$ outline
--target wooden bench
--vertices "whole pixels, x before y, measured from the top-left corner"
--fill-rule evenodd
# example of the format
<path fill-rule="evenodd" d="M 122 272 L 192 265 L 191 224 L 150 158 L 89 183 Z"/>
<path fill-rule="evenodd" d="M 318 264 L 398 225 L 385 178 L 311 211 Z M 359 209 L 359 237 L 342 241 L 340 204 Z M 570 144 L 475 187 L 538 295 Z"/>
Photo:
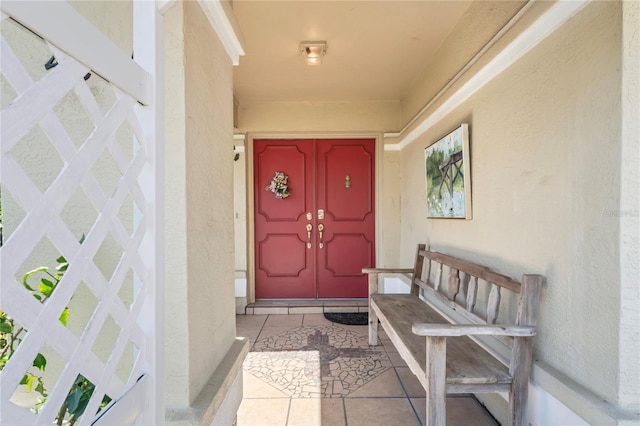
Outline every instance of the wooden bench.
<path fill-rule="evenodd" d="M 426 390 L 426 424 L 439 426 L 446 424 L 446 395 L 468 393 L 509 393 L 509 425 L 525 425 L 529 376 L 532 362 L 532 351 L 540 294 L 543 278 L 538 275 L 524 275 L 521 283 L 476 264 L 426 249 L 424 245 L 418 245 L 414 269 L 398 269 L 364 268 L 363 272 L 369 274 L 369 344 L 375 346 L 378 342 L 378 320 L 401 356 Z M 410 294 L 378 294 L 378 275 L 389 273 L 412 274 Z M 508 317 L 509 310 L 502 316 L 499 311 L 501 299 L 505 300 L 505 307 L 512 306 L 518 310 L 511 315 L 516 317 L 507 324 L 495 324 L 498 318 Z M 507 349 L 506 356 L 491 348 L 479 335 L 495 336 Z"/>

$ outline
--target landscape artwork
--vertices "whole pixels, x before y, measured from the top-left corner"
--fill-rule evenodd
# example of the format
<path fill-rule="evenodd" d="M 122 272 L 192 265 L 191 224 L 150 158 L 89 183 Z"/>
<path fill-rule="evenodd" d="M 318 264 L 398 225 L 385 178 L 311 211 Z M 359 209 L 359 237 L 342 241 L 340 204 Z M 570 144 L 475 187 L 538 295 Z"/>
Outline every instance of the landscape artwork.
<path fill-rule="evenodd" d="M 456 129 L 425 149 L 425 165 L 427 214 L 427 218 L 448 218 L 471 219 L 471 193 L 469 147 L 468 124 L 462 124 Z"/>

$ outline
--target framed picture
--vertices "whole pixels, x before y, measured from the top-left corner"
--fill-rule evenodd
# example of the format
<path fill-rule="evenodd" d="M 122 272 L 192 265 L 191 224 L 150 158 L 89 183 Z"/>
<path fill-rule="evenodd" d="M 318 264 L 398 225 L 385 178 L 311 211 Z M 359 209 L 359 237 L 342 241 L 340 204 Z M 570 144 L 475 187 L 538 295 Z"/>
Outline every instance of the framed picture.
<path fill-rule="evenodd" d="M 427 213 L 427 218 L 448 218 L 471 219 L 472 215 L 471 204 L 471 187 L 469 149 L 468 124 L 461 124 L 460 126 L 425 149 L 425 166 Z"/>

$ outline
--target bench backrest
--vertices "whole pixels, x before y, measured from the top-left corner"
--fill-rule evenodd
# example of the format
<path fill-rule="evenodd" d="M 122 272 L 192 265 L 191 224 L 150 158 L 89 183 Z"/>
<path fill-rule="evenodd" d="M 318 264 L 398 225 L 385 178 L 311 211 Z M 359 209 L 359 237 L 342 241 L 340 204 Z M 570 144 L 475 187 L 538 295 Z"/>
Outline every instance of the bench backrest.
<path fill-rule="evenodd" d="M 418 296 L 421 290 L 427 299 L 432 298 L 444 304 L 462 315 L 472 323 L 479 324 L 495 324 L 498 317 L 501 305 L 500 301 L 505 296 L 504 292 L 509 292 L 518 298 L 515 325 L 530 326 L 536 325 L 539 300 L 543 279 L 538 275 L 523 275 L 522 282 L 516 281 L 504 275 L 493 272 L 489 268 L 447 255 L 429 250 L 424 244 L 418 245 L 411 285 L 411 293 Z M 479 291 L 483 294 L 487 294 L 485 309 L 477 309 L 478 295 Z M 461 289 L 461 282 L 466 286 L 464 301 L 457 297 Z M 441 287 L 444 280 L 447 284 L 445 289 Z"/>

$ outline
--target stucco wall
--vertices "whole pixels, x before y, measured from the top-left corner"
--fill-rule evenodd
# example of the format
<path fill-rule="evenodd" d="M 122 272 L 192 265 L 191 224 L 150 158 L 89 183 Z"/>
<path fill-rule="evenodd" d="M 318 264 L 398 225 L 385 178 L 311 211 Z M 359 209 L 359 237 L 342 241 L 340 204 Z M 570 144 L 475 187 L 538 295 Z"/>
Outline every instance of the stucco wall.
<path fill-rule="evenodd" d="M 195 398 L 220 362 L 235 339 L 234 251 L 233 202 L 233 152 L 232 148 L 233 126 L 232 62 L 197 2 L 184 2 L 186 142 L 187 224 L 188 309 L 189 329 L 189 385 L 190 401 Z"/>
<path fill-rule="evenodd" d="M 234 162 L 233 168 L 234 190 L 234 207 L 235 253 L 235 269 L 238 271 L 246 271 L 247 267 L 246 242 L 247 233 L 246 228 L 247 213 L 246 210 L 247 206 L 246 199 L 246 188 L 245 184 L 246 178 L 246 161 L 244 151 L 239 156 L 238 160 Z"/>
<path fill-rule="evenodd" d="M 409 122 L 451 79 L 462 68 L 491 40 L 524 5 L 527 1 L 474 1 L 469 7 L 455 27 L 447 37 L 438 51 L 424 69 L 414 85 L 402 102 L 402 124 Z"/>
<path fill-rule="evenodd" d="M 640 2 L 627 1 L 623 3 L 623 41 L 622 68 L 623 72 L 622 87 L 622 136 L 621 159 L 621 194 L 618 214 L 620 222 L 620 242 L 621 290 L 620 299 L 621 303 L 620 332 L 620 369 L 626 373 L 621 375 L 619 382 L 619 404 L 622 410 L 640 412 L 640 359 L 639 355 L 640 325 L 640 191 L 639 187 L 640 173 L 640 54 Z"/>
<path fill-rule="evenodd" d="M 166 130 L 166 220 L 166 283 L 167 289 L 166 312 L 166 404 L 168 410 L 188 407 L 198 395 L 235 339 L 233 187 L 232 116 L 232 63 L 197 1 L 176 4 L 166 15 L 166 109 L 167 113 Z"/>
<path fill-rule="evenodd" d="M 620 2 L 593 2 L 519 61 L 496 78 L 402 152 L 401 161 L 402 177 L 401 258 L 411 258 L 416 243 L 423 241 L 438 249 L 489 265 L 506 274 L 517 277 L 523 273 L 540 273 L 546 277 L 540 314 L 540 326 L 535 345 L 535 357 L 539 363 L 548 364 L 606 400 L 615 401 L 617 397 L 619 306 L 618 219 L 615 214 L 620 197 L 620 185 L 621 7 Z M 423 149 L 462 122 L 470 123 L 473 220 L 426 220 Z"/>
<path fill-rule="evenodd" d="M 187 265 L 186 176 L 185 107 L 184 84 L 185 86 L 183 16 L 182 5 L 176 5 L 165 14 L 165 109 L 167 119 L 165 123 L 165 204 L 167 211 L 165 215 L 165 286 L 166 290 L 165 317 L 165 382 L 166 409 L 185 407 L 189 404 L 188 382 L 189 378 L 188 349 L 189 333 L 187 293 L 188 284 Z"/>
<path fill-rule="evenodd" d="M 238 132 L 279 132 L 283 131 L 292 132 L 333 131 L 343 132 L 348 131 L 386 131 L 398 129 L 400 123 L 400 101 L 395 102 L 280 102 L 239 104 L 239 125 Z"/>

